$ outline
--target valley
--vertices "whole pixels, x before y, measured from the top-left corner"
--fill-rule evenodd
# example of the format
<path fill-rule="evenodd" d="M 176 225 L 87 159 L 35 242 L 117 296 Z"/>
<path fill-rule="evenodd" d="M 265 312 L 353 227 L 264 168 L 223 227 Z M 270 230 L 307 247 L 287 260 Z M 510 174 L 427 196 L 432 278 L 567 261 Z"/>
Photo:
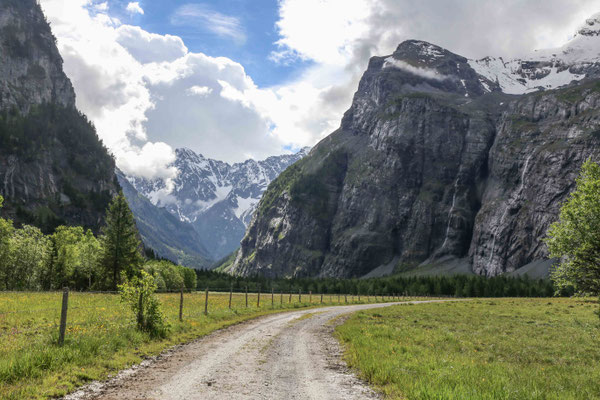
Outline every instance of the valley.
<path fill-rule="evenodd" d="M 587 2 L 475 2 L 345 1 L 325 0 L 236 1 L 0 0 L 0 399 L 116 400 L 121 399 L 490 399 L 599 399 L 600 193 L 600 14 Z"/>

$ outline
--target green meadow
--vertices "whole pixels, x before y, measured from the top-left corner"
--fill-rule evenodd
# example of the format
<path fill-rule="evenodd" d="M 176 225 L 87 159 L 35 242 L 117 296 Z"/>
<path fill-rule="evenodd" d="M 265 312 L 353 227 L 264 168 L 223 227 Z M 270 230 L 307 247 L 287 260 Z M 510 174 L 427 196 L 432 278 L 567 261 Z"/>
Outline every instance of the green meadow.
<path fill-rule="evenodd" d="M 600 398 L 600 325 L 595 310 L 599 307 L 596 300 L 555 298 L 549 299 L 519 299 L 484 299 L 447 303 L 404 305 L 356 313 L 337 329 L 337 334 L 346 347 L 346 361 L 366 380 L 389 399 L 596 399 Z"/>

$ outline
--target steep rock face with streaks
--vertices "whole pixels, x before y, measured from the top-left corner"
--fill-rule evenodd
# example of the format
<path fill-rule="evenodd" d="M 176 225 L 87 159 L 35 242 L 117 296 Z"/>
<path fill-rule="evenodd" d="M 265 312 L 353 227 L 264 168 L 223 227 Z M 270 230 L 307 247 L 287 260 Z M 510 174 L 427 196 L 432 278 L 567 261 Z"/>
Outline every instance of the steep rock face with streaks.
<path fill-rule="evenodd" d="M 75 107 L 75 95 L 71 83 L 62 70 L 62 60 L 56 47 L 54 37 L 38 3 L 34 0 L 5 0 L 0 3 L 0 194 L 5 197 L 5 208 L 1 211 L 15 220 L 17 224 L 23 223 L 34 224 L 50 233 L 58 224 L 74 224 L 98 230 L 108 203 L 119 187 L 114 173 L 115 163 L 98 138 L 92 124 Z"/>
<path fill-rule="evenodd" d="M 560 205 L 572 189 L 581 164 L 589 157 L 597 157 L 600 141 L 600 83 L 593 75 L 565 86 L 518 96 L 504 93 L 502 83 L 478 72 L 467 59 L 422 41 L 406 41 L 390 56 L 372 58 L 355 94 L 352 106 L 343 117 L 340 128 L 313 148 L 309 155 L 286 170 L 269 186 L 247 231 L 235 260 L 227 269 L 239 275 L 357 277 L 403 271 L 427 271 L 431 273 L 467 272 L 491 276 L 518 271 L 545 260 L 547 251 L 542 242 L 547 226 L 556 219 Z"/>

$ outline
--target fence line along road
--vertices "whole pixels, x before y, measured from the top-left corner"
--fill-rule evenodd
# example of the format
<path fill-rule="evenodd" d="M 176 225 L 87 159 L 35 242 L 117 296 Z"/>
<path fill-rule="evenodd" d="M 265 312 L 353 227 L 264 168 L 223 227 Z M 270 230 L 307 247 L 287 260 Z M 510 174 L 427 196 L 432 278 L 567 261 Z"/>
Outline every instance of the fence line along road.
<path fill-rule="evenodd" d="M 261 304 L 261 289 L 260 284 L 256 293 L 249 292 L 247 285 L 242 291 L 235 291 L 232 284 L 229 288 L 218 288 L 210 290 L 207 286 L 203 292 L 183 289 L 157 291 L 158 294 L 173 294 L 178 295 L 178 303 L 176 318 L 181 322 L 190 317 L 202 315 L 207 316 L 211 313 L 211 300 L 214 296 L 221 297 L 226 296 L 227 302 L 227 310 L 234 312 L 242 307 L 246 309 L 249 308 L 249 297 L 256 298 L 256 310 L 281 309 L 327 305 L 348 304 L 348 294 L 337 293 L 337 302 L 333 295 L 329 293 L 329 304 L 324 299 L 324 293 L 317 294 L 315 301 L 312 290 L 308 292 L 308 296 L 304 296 L 300 288 L 297 293 L 297 297 L 293 296 L 293 291 L 279 290 L 279 305 L 275 301 L 275 289 L 271 287 L 271 304 Z M 70 307 L 70 293 L 77 296 L 88 294 L 93 295 L 103 294 L 115 295 L 119 292 L 112 291 L 93 291 L 85 292 L 71 291 L 64 287 L 60 304 L 60 322 L 56 324 L 51 324 L 47 327 L 59 328 L 57 344 L 62 347 L 69 332 L 69 314 L 70 310 L 102 310 L 106 307 L 97 306 L 77 305 Z M 351 304 L 402 300 L 400 295 L 396 294 L 386 296 L 382 295 L 377 296 L 372 294 L 365 296 L 357 293 L 358 302 L 355 302 L 355 295 L 351 294 Z M 93 321 L 85 321 L 74 323 L 78 326 L 89 326 L 117 320 L 121 318 L 118 314 L 113 314 L 113 317 L 105 316 L 100 312 L 98 318 Z M 25 313 L 54 311 L 59 309 L 46 308 L 31 310 L 0 310 L 0 317 Z M 187 296 L 196 296 L 204 293 L 203 309 L 202 313 L 196 312 L 198 305 L 198 301 L 186 301 Z M 120 306 L 118 312 L 125 317 L 130 311 L 124 306 Z M 242 304 L 233 301 L 240 295 L 245 296 Z M 17 333 L 32 331 L 32 329 L 21 330 L 17 328 L 13 330 Z M 37 292 L 41 293 L 58 294 L 61 292 Z M 225 307 L 213 310 L 215 311 L 223 311 Z M 174 301 L 171 297 L 171 306 L 175 306 Z M 284 296 L 288 298 L 288 302 L 284 303 Z"/>

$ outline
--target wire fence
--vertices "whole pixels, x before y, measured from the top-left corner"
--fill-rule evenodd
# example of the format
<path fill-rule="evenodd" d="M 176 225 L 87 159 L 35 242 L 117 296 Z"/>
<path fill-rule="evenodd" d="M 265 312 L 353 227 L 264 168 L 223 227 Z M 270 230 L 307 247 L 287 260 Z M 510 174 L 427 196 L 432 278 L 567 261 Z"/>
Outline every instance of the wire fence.
<path fill-rule="evenodd" d="M 110 291 L 79 292 L 66 290 L 62 292 L 0 292 L 0 355 L 27 347 L 32 343 L 41 341 L 62 344 L 65 339 L 76 340 L 86 335 L 111 334 L 118 334 L 124 329 L 131 329 L 135 327 L 135 317 L 126 304 L 122 303 L 117 292 Z M 272 310 L 294 309 L 308 307 L 402 301 L 413 299 L 399 294 L 390 295 L 372 294 L 328 294 L 297 291 L 278 291 L 273 289 L 250 291 L 246 288 L 235 291 L 231 288 L 207 288 L 201 291 L 195 290 L 165 291 L 157 292 L 166 321 L 172 325 L 187 324 L 195 326 L 211 319 L 222 319 L 247 314 L 255 314 Z"/>

